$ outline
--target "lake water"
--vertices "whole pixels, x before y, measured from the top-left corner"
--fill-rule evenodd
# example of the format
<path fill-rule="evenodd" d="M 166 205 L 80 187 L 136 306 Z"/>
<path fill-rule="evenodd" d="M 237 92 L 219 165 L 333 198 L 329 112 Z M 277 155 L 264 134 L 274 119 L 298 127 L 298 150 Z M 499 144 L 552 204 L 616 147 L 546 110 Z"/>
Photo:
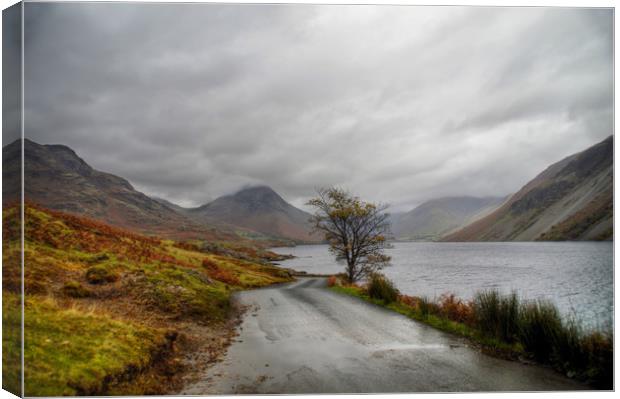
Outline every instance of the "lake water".
<path fill-rule="evenodd" d="M 436 298 L 445 293 L 452 293 L 463 299 L 471 299 L 475 292 L 490 289 L 496 289 L 503 293 L 517 292 L 522 299 L 550 299 L 564 315 L 576 318 L 587 328 L 604 328 L 613 324 L 613 244 L 609 242 L 524 242 L 502 243 L 457 243 L 397 242 L 387 252 L 392 258 L 392 265 L 382 271 L 395 282 L 401 292 L 410 295 Z M 344 270 L 344 266 L 337 263 L 326 245 L 306 245 L 293 247 L 272 248 L 274 252 L 293 255 L 297 258 L 281 262 L 282 266 L 313 273 L 336 273 Z"/>

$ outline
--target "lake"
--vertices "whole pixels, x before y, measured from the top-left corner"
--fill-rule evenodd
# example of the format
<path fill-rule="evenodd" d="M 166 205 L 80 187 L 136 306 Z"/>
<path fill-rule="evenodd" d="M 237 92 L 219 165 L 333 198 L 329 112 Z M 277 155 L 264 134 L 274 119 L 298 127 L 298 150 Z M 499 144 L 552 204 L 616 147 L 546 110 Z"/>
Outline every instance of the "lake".
<path fill-rule="evenodd" d="M 475 292 L 490 289 L 496 289 L 503 293 L 517 292 L 522 299 L 550 299 L 565 316 L 576 318 L 587 328 L 604 328 L 613 324 L 613 244 L 609 242 L 511 242 L 491 243 L 485 242 L 467 243 L 398 242 L 386 252 L 392 257 L 392 265 L 383 271 L 397 286 L 403 294 L 436 298 L 445 293 L 452 293 L 463 299 L 471 299 Z M 281 262 L 281 266 L 314 273 L 336 273 L 344 270 L 344 266 L 337 263 L 326 245 L 303 245 L 305 246 L 272 248 L 274 252 L 293 255 L 297 257 Z"/>

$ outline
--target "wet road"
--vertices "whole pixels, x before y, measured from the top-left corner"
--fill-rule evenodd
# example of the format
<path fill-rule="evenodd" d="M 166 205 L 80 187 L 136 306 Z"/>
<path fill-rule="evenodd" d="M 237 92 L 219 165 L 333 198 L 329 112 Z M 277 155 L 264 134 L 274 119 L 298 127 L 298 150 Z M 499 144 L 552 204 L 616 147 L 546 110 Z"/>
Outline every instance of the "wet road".
<path fill-rule="evenodd" d="M 250 307 L 240 327 L 239 336 L 229 349 L 223 361 L 208 369 L 201 380 L 185 388 L 183 394 L 280 393 L 351 393 L 501 391 L 575 390 L 587 388 L 548 369 L 489 357 L 465 346 L 463 341 L 392 312 L 348 296 L 333 292 L 325 288 L 325 280 L 320 278 L 306 278 L 287 285 L 238 293 L 238 300 Z"/>

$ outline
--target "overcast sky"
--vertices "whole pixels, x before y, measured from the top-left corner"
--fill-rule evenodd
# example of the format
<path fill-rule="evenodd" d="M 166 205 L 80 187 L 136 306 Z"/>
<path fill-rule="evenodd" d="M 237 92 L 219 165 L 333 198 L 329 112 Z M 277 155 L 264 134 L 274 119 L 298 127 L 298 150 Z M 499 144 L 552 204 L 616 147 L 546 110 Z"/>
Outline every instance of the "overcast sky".
<path fill-rule="evenodd" d="M 257 5 L 121 4 L 25 4 L 25 135 L 37 142 L 67 144 L 96 169 L 126 177 L 138 190 L 191 207 L 249 184 L 268 184 L 294 205 L 301 206 L 319 186 L 340 185 L 368 200 L 387 202 L 404 211 L 425 200 L 448 195 L 502 195 L 511 194 L 553 162 L 589 146 L 613 133 L 612 48 L 612 12 L 608 10 L 525 8 Z"/>

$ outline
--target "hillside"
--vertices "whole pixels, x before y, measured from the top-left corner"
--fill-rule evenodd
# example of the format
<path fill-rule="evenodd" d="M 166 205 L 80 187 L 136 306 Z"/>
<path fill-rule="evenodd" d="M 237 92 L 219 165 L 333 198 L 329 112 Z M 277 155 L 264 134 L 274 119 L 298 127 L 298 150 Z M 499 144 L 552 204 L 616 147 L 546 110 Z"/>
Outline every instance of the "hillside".
<path fill-rule="evenodd" d="M 223 196 L 198 208 L 188 209 L 185 214 L 191 217 L 206 223 L 231 225 L 243 229 L 260 233 L 273 238 L 281 238 L 304 242 L 315 242 L 320 241 L 320 236 L 311 234 L 311 227 L 309 223 L 310 215 L 288 203 L 272 189 L 266 186 L 257 186 L 243 189 L 234 194 Z"/>
<path fill-rule="evenodd" d="M 490 213 L 498 207 L 505 198 L 499 197 L 488 197 L 480 198 L 463 196 L 465 197 L 447 197 L 429 200 L 410 211 L 393 218 L 392 231 L 396 239 L 406 240 L 435 240 L 440 238 L 444 235 Z"/>
<path fill-rule="evenodd" d="M 25 138 L 24 143 L 24 167 L 25 199 L 51 209 L 63 211 L 100 220 L 115 226 L 132 229 L 143 233 L 178 238 L 198 238 L 212 240 L 239 240 L 234 234 L 196 223 L 167 206 L 134 189 L 128 181 L 120 177 L 95 170 L 81 158 L 71 148 L 61 145 L 41 145 Z M 3 203 L 17 198 L 20 178 L 19 170 L 20 142 L 16 141 L 3 148 L 3 181 Z"/>
<path fill-rule="evenodd" d="M 178 205 L 163 198 L 157 197 L 151 197 L 153 200 L 159 203 L 164 206 L 169 208 L 177 212 L 178 213 L 183 214 L 186 210 L 186 208 L 182 208 L 184 207 Z"/>
<path fill-rule="evenodd" d="M 230 296 L 234 291 L 291 280 L 288 272 L 268 264 L 258 255 L 252 260 L 214 254 L 193 243 L 183 243 L 140 235 L 92 220 L 28 204 L 25 209 L 25 291 L 25 361 L 27 365 L 25 396 L 163 394 L 174 390 L 185 367 L 201 355 L 204 362 L 214 361 L 232 337 L 232 326 L 226 324 L 231 311 Z M 3 210 L 3 382 L 7 388 L 18 391 L 19 370 L 8 366 L 19 362 L 20 288 L 20 224 L 10 223 L 19 212 L 18 206 Z"/>
<path fill-rule="evenodd" d="M 603 141 L 581 152 L 568 157 L 550 166 L 528 183 L 495 211 L 483 218 L 446 237 L 446 241 L 518 241 L 541 240 L 613 240 L 613 135 Z"/>

